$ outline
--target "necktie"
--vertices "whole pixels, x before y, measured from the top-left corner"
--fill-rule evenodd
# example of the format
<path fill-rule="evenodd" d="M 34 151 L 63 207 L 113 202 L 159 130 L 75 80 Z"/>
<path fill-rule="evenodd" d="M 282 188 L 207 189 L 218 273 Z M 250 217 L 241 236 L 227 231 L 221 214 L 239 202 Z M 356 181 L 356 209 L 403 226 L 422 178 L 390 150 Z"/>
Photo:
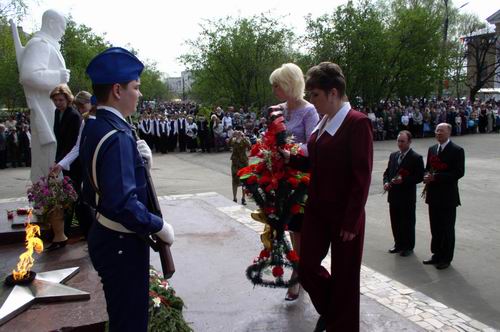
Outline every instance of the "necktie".
<path fill-rule="evenodd" d="M 400 165 L 404 157 L 404 154 L 400 152 L 399 154 L 398 161 L 398 166 Z"/>
<path fill-rule="evenodd" d="M 437 155 L 441 155 L 440 154 L 442 150 L 442 149 L 441 145 L 438 146 Z"/>

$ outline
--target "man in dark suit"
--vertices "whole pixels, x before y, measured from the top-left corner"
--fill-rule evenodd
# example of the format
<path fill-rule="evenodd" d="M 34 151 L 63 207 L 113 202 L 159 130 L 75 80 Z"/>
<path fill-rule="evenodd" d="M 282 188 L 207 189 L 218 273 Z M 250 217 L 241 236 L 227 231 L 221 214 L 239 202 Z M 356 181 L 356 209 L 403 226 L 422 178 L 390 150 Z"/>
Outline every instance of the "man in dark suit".
<path fill-rule="evenodd" d="M 458 180 L 464 176 L 465 164 L 465 157 L 463 148 L 451 142 L 449 138 L 451 134 L 452 128 L 450 124 L 446 123 L 441 123 L 436 128 L 435 133 L 438 143 L 429 148 L 427 158 L 426 169 L 426 173 L 424 177 L 424 183 L 426 183 L 426 203 L 428 204 L 431 233 L 432 237 L 431 246 L 432 257 L 422 262 L 427 265 L 435 265 L 437 269 L 444 269 L 448 268 L 453 258 L 455 239 L 455 233 L 456 207 L 460 205 L 460 200 L 458 186 Z"/>
<path fill-rule="evenodd" d="M 389 160 L 388 166 L 383 175 L 384 186 L 384 190 L 388 192 L 388 199 L 390 211 L 391 225 L 394 238 L 394 247 L 389 249 L 389 253 L 399 253 L 404 257 L 411 255 L 415 245 L 415 228 L 416 218 L 415 214 L 416 194 L 416 184 L 422 182 L 424 171 L 423 157 L 411 149 L 412 134 L 408 131 L 404 130 L 398 134 L 397 141 L 399 151 L 391 153 Z"/>

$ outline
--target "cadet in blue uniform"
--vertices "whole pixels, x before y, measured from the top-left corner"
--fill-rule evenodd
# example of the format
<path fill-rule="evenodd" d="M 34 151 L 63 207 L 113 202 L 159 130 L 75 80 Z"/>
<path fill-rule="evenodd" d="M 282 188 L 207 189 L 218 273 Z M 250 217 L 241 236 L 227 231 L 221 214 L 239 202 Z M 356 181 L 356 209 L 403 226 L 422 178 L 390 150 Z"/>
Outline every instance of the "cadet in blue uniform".
<path fill-rule="evenodd" d="M 138 332 L 147 331 L 148 315 L 149 261 L 149 247 L 144 237 L 154 233 L 166 243 L 173 244 L 174 234 L 172 227 L 159 217 L 149 212 L 147 206 L 148 199 L 145 164 L 143 158 L 149 161 L 146 165 L 151 165 L 152 153 L 144 140 L 136 141 L 125 118 L 135 112 L 140 92 L 140 75 L 144 66 L 133 54 L 124 49 L 115 47 L 108 49 L 95 57 L 87 67 L 87 73 L 92 80 L 94 94 L 97 99 L 96 119 L 85 126 L 80 147 L 80 156 L 84 170 L 83 195 L 85 200 L 97 210 L 97 220 L 89 231 L 88 242 L 90 258 L 101 279 L 106 299 L 110 331 L 131 331 Z"/>

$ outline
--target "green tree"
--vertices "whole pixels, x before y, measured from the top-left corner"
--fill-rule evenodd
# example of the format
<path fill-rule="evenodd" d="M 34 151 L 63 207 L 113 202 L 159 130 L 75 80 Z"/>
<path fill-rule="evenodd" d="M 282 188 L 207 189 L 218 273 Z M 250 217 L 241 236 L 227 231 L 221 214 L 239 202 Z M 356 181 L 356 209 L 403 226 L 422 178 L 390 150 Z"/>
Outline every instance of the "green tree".
<path fill-rule="evenodd" d="M 441 61 L 442 39 L 442 29 L 440 15 L 441 8 L 432 0 L 396 0 L 392 3 L 389 21 L 388 41 L 390 41 L 388 61 L 385 71 L 387 76 L 384 82 L 388 88 L 387 99 L 395 95 L 401 98 L 420 96 L 428 96 L 436 91 L 436 83 L 440 78 L 441 66 L 446 65 Z"/>
<path fill-rule="evenodd" d="M 368 104 L 373 104 L 379 101 L 384 92 L 384 86 L 380 84 L 384 77 L 384 63 L 388 49 L 388 42 L 386 36 L 386 28 L 383 23 L 381 13 L 375 5 L 366 0 L 356 4 L 350 2 L 336 9 L 335 13 L 331 15 L 323 15 L 314 21 L 309 15 L 306 19 L 307 23 L 306 39 L 310 50 L 312 65 L 324 61 L 329 61 L 337 63 L 341 66 L 347 81 L 347 93 L 352 97 L 360 97 Z"/>
<path fill-rule="evenodd" d="M 61 41 L 61 52 L 65 60 L 67 68 L 71 71 L 71 75 L 69 85 L 71 89 L 74 93 L 83 90 L 91 92 L 91 83 L 85 72 L 87 66 L 92 58 L 110 46 L 110 44 L 102 37 L 95 34 L 90 27 L 83 25 L 79 25 L 70 18 L 64 35 Z"/>
<path fill-rule="evenodd" d="M 171 98 L 171 94 L 167 86 L 163 80 L 161 72 L 156 68 L 156 63 L 145 63 L 145 68 L 141 76 L 141 85 L 140 89 L 144 100 L 152 100 L 161 101 L 166 100 Z"/>
<path fill-rule="evenodd" d="M 271 103 L 272 99 L 271 89 L 268 78 L 272 71 L 283 63 L 293 61 L 295 53 L 292 48 L 295 36 L 293 32 L 277 19 L 262 15 L 245 18 L 235 18 L 228 17 L 214 21 L 209 20 L 202 24 L 202 32 L 198 39 L 186 41 L 191 48 L 190 52 L 181 56 L 180 59 L 193 74 L 194 80 L 191 95 L 198 100 L 205 103 L 236 104 L 251 106 L 261 106 Z"/>
<path fill-rule="evenodd" d="M 0 105 L 10 109 L 17 107 L 25 107 L 26 105 L 23 89 L 19 82 L 19 75 L 11 29 L 5 18 L 0 17 L 0 71 L 1 75 L 0 84 Z M 24 33 L 20 33 L 20 37 L 23 42 L 26 43 L 26 36 Z"/>
<path fill-rule="evenodd" d="M 442 9 L 431 0 L 398 0 L 374 3 L 367 0 L 349 3 L 336 9 L 335 13 L 322 16 L 314 20 L 308 17 L 306 38 L 311 55 L 309 59 L 315 63 L 326 61 L 336 62 L 342 67 L 347 81 L 347 92 L 351 98 L 361 97 L 366 105 L 373 105 L 384 99 L 396 97 L 404 98 L 412 96 L 427 96 L 435 91 L 440 66 L 441 30 L 441 22 L 439 13 Z"/>
<path fill-rule="evenodd" d="M 8 20 L 11 19 L 19 21 L 26 13 L 27 7 L 25 1 L 19 0 L 0 0 L 0 71 L 1 75 L 0 84 L 0 105 L 11 109 L 15 107 L 25 107 L 25 101 L 22 86 L 19 84 L 17 63 L 11 29 Z M 20 38 L 25 44 L 27 35 L 20 30 Z"/>

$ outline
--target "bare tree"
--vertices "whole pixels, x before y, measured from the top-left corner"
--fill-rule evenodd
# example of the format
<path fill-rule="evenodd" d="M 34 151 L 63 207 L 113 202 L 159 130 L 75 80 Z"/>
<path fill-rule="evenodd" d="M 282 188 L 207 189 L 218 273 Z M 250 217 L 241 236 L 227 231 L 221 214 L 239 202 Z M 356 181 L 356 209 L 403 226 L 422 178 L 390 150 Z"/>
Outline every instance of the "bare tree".
<path fill-rule="evenodd" d="M 496 82 L 500 82 L 497 74 L 500 69 L 500 60 L 497 56 L 500 52 L 500 42 L 498 39 L 498 35 L 493 31 L 487 31 L 482 34 L 471 35 L 464 37 L 464 42 L 466 43 L 467 69 L 467 80 L 466 84 L 470 90 L 470 99 L 473 100 L 478 91 L 489 83 L 493 84 Z"/>

